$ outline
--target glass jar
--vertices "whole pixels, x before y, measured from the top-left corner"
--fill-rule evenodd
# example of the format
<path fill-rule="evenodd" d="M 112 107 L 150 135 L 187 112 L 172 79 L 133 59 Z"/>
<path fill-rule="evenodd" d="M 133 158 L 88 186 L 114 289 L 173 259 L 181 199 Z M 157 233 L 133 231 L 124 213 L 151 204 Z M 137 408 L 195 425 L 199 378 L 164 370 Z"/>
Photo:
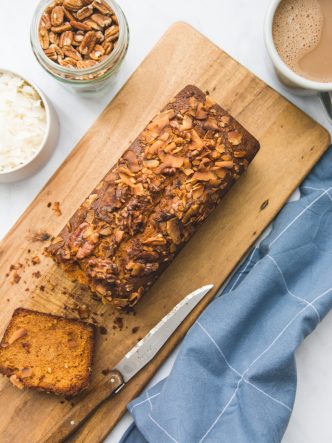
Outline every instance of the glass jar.
<path fill-rule="evenodd" d="M 114 12 L 118 20 L 119 30 L 119 35 L 118 40 L 113 50 L 107 58 L 93 66 L 81 69 L 65 67 L 58 64 L 45 55 L 39 40 L 39 26 L 41 17 L 46 8 L 53 3 L 51 0 L 41 0 L 37 7 L 33 17 L 30 32 L 30 39 L 33 52 L 39 63 L 48 73 L 65 86 L 75 91 L 82 92 L 93 92 L 101 90 L 112 79 L 117 72 L 127 52 L 129 41 L 129 30 L 127 20 L 122 10 L 114 0 L 106 0 Z"/>

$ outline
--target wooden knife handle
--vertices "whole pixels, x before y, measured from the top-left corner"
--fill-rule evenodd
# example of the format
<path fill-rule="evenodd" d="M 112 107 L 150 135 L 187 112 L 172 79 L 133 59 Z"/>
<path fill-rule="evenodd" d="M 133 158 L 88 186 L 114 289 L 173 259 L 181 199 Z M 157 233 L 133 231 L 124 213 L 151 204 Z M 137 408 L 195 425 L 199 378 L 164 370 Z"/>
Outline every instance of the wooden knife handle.
<path fill-rule="evenodd" d="M 82 422 L 92 414 L 100 404 L 114 394 L 124 386 L 124 382 L 122 374 L 118 371 L 114 370 L 105 376 L 108 378 L 92 389 L 85 398 L 79 399 L 64 417 L 64 418 L 56 427 L 51 429 L 50 436 L 46 438 L 45 442 L 52 443 L 62 441 L 75 431 L 82 423 Z"/>

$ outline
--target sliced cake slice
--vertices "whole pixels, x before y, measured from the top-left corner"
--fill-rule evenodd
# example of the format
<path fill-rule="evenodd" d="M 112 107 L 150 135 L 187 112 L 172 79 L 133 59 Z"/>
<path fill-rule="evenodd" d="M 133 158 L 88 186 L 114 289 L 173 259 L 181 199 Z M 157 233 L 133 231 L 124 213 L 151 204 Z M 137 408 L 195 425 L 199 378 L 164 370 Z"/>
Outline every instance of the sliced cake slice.
<path fill-rule="evenodd" d="M 92 366 L 95 335 L 94 325 L 75 319 L 69 319 L 58 316 L 22 308 L 18 308 L 14 312 L 0 344 L 0 373 L 9 377 L 11 382 L 20 389 L 31 388 L 68 396 L 77 394 L 88 386 Z"/>

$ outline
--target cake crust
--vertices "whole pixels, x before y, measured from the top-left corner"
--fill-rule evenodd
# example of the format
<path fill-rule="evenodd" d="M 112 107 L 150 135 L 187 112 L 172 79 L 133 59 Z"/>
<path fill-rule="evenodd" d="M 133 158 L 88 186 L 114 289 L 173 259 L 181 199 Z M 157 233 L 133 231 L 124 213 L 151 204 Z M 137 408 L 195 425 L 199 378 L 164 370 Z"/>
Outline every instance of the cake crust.
<path fill-rule="evenodd" d="M 49 255 L 72 277 L 87 286 L 105 302 L 111 302 L 117 307 L 133 306 L 169 264 L 240 176 L 247 168 L 259 149 L 259 142 L 231 116 L 197 87 L 188 85 L 152 120 L 88 197 L 47 249 Z"/>
<path fill-rule="evenodd" d="M 0 373 L 9 377 L 11 382 L 20 389 L 30 388 L 53 393 L 59 395 L 72 396 L 77 394 L 88 387 L 94 356 L 95 325 L 83 322 L 77 319 L 71 319 L 18 307 L 14 312 L 0 343 Z"/>

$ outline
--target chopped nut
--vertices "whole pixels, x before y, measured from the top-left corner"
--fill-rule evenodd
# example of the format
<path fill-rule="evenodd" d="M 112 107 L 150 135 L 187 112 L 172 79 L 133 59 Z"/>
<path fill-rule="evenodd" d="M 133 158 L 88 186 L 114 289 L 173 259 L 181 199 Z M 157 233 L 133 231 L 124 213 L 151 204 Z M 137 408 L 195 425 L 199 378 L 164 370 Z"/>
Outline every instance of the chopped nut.
<path fill-rule="evenodd" d="M 62 33 L 59 40 L 59 46 L 62 47 L 67 46 L 71 46 L 71 45 L 73 41 L 74 36 L 72 31 L 66 31 Z"/>
<path fill-rule="evenodd" d="M 51 27 L 51 31 L 55 33 L 61 33 L 66 31 L 71 30 L 71 26 L 70 23 L 65 23 L 62 25 L 54 27 L 56 26 L 53 26 Z"/>
<path fill-rule="evenodd" d="M 153 160 L 145 160 L 143 163 L 145 167 L 150 168 L 155 168 L 159 166 L 160 162 L 156 159 L 151 159 Z"/>
<path fill-rule="evenodd" d="M 193 174 L 194 174 L 195 171 L 193 169 L 189 168 L 185 168 L 184 170 L 183 168 L 183 173 L 184 171 L 185 175 L 189 176 Z"/>
<path fill-rule="evenodd" d="M 192 143 L 191 144 L 191 149 L 199 150 L 203 148 L 204 144 L 202 140 L 199 136 L 197 132 L 193 129 L 191 132 Z"/>
<path fill-rule="evenodd" d="M 51 26 L 51 22 L 50 15 L 46 12 L 45 11 L 42 15 L 40 23 L 41 27 L 42 27 L 47 30 L 50 30 Z"/>
<path fill-rule="evenodd" d="M 138 276 L 144 271 L 145 267 L 145 265 L 141 263 L 131 262 L 130 262 L 126 265 L 126 269 L 130 270 L 132 275 L 134 276 Z"/>
<path fill-rule="evenodd" d="M 21 379 L 27 378 L 32 376 L 33 372 L 31 367 L 23 367 L 18 373 L 17 371 L 17 376 Z"/>
<path fill-rule="evenodd" d="M 112 51 L 114 46 L 113 46 L 112 42 L 103 42 L 103 45 L 102 45 L 104 49 L 105 53 L 105 55 L 109 55 Z"/>
<path fill-rule="evenodd" d="M 230 117 L 225 115 L 221 117 L 221 122 L 225 125 L 229 124 L 230 120 Z"/>
<path fill-rule="evenodd" d="M 122 239 L 124 234 L 124 231 L 120 230 L 119 230 L 115 232 L 115 238 L 116 242 L 119 242 L 117 243 L 121 242 Z"/>
<path fill-rule="evenodd" d="M 219 168 L 222 168 L 231 169 L 235 166 L 234 165 L 233 161 L 217 161 L 216 163 L 215 161 L 215 165 Z"/>
<path fill-rule="evenodd" d="M 93 66 L 98 62 L 102 62 L 113 50 L 119 35 L 118 21 L 113 11 L 107 3 L 103 0 L 54 0 L 45 10 L 41 17 L 39 25 L 39 39 L 46 56 L 62 66 L 75 69 L 83 69 Z M 49 49 L 52 44 L 58 45 L 61 48 L 70 47 L 72 52 L 75 46 L 79 51 L 82 57 L 78 57 L 76 52 L 67 53 L 61 53 L 53 47 Z M 98 47 L 96 43 L 100 44 Z"/>
<path fill-rule="evenodd" d="M 114 25 L 110 27 L 105 31 L 105 40 L 108 41 L 112 41 L 118 36 L 119 32 L 119 27 L 115 25 Z"/>
<path fill-rule="evenodd" d="M 210 95 L 207 95 L 205 100 L 204 107 L 207 109 L 211 109 L 215 104 L 215 102 L 211 99 Z"/>
<path fill-rule="evenodd" d="M 105 50 L 103 46 L 99 45 L 95 45 L 94 49 L 93 50 L 90 54 L 91 59 L 99 61 L 98 60 L 105 54 Z"/>
<path fill-rule="evenodd" d="M 8 342 L 9 345 L 13 344 L 13 343 L 21 338 L 26 336 L 27 335 L 27 331 L 23 328 L 21 328 L 13 332 L 11 336 L 9 337 Z"/>
<path fill-rule="evenodd" d="M 55 32 L 50 31 L 49 34 L 49 39 L 51 44 L 55 44 L 58 45 L 59 41 L 59 34 L 53 33 Z M 44 51 L 46 55 L 46 51 Z"/>
<path fill-rule="evenodd" d="M 236 146 L 240 144 L 242 139 L 242 135 L 237 131 L 232 131 L 228 133 L 228 139 L 231 144 Z"/>
<path fill-rule="evenodd" d="M 128 150 L 124 155 L 124 160 L 125 158 L 128 162 L 128 167 L 130 171 L 134 173 L 139 171 L 141 168 L 138 162 L 137 156 L 134 151 L 130 150 Z M 97 48 L 100 45 L 96 45 Z"/>
<path fill-rule="evenodd" d="M 97 42 L 100 43 L 102 43 L 103 42 L 105 38 L 103 33 L 101 31 L 97 31 L 96 34 L 97 38 Z"/>
<path fill-rule="evenodd" d="M 62 6 L 57 6 L 52 10 L 51 17 L 51 24 L 56 27 L 62 25 L 62 24 L 64 20 L 64 10 Z"/>
<path fill-rule="evenodd" d="M 18 375 L 14 374 L 12 375 L 11 375 L 9 379 L 12 384 L 16 387 L 21 390 L 24 388 L 24 384 L 22 382 L 17 376 Z"/>
<path fill-rule="evenodd" d="M 79 52 L 72 47 L 64 47 L 63 51 L 65 55 L 73 60 L 79 61 L 83 59 L 82 58 Z"/>
<path fill-rule="evenodd" d="M 45 50 L 49 48 L 50 41 L 49 40 L 49 36 L 48 32 L 46 28 L 41 27 L 39 30 L 39 40 L 43 50 Z"/>
<path fill-rule="evenodd" d="M 101 27 L 103 28 L 108 26 L 111 25 L 112 21 L 112 18 L 108 16 L 98 13 L 97 14 L 93 14 L 91 17 L 91 19 Z"/>
<path fill-rule="evenodd" d="M 99 31 L 103 30 L 102 29 L 97 23 L 90 18 L 89 18 L 84 21 L 84 22 L 88 27 L 89 25 L 90 30 Z"/>
<path fill-rule="evenodd" d="M 224 153 L 225 151 L 225 146 L 221 144 L 222 145 L 218 144 L 216 146 L 216 150 L 220 153 Z"/>
<path fill-rule="evenodd" d="M 216 178 L 215 174 L 211 171 L 207 171 L 203 172 L 195 172 L 193 176 L 192 175 L 192 180 L 205 181 L 209 181 Z"/>
<path fill-rule="evenodd" d="M 162 234 L 157 234 L 156 236 L 152 237 L 149 238 L 143 241 L 142 240 L 142 244 L 158 245 L 162 245 L 166 243 L 166 241 Z"/>
<path fill-rule="evenodd" d="M 181 129 L 183 130 L 187 130 L 192 129 L 192 119 L 189 115 L 185 115 L 182 123 Z"/>
<path fill-rule="evenodd" d="M 66 8 L 72 11 L 77 11 L 81 9 L 84 5 L 83 1 L 81 0 L 64 0 L 63 5 Z"/>
<path fill-rule="evenodd" d="M 162 156 L 162 162 L 158 169 L 158 172 L 162 172 L 165 168 L 181 168 L 183 165 L 185 160 L 183 157 L 179 157 L 168 154 L 169 155 Z"/>
<path fill-rule="evenodd" d="M 94 31 L 90 31 L 86 33 L 81 44 L 79 48 L 79 51 L 82 53 L 80 54 L 87 55 L 91 53 L 96 43 L 97 37 L 95 32 Z"/>
<path fill-rule="evenodd" d="M 175 218 L 166 222 L 166 228 L 169 235 L 174 244 L 180 244 L 181 242 L 181 237 L 178 220 Z"/>
<path fill-rule="evenodd" d="M 242 158 L 246 157 L 247 154 L 246 151 L 234 151 L 234 153 L 233 154 L 235 158 Z"/>
<path fill-rule="evenodd" d="M 219 127 L 215 118 L 211 117 L 209 117 L 204 124 L 204 128 L 206 129 L 219 130 Z"/>
<path fill-rule="evenodd" d="M 64 14 L 67 19 L 69 22 L 73 20 L 75 20 L 75 18 L 72 12 L 71 12 L 67 9 L 64 7 Z"/>
<path fill-rule="evenodd" d="M 92 2 L 92 6 L 97 9 L 97 10 L 103 14 L 112 14 L 113 12 L 110 6 L 103 0 L 95 0 Z"/>
<path fill-rule="evenodd" d="M 58 57 L 57 51 L 55 49 L 55 45 L 51 45 L 50 47 L 45 50 L 45 53 L 51 60 L 56 61 L 57 61 Z"/>
<path fill-rule="evenodd" d="M 79 30 L 87 31 L 91 30 L 91 27 L 87 24 L 84 22 L 80 22 L 75 20 L 71 20 L 73 21 L 70 21 L 70 25 L 74 28 L 78 29 Z"/>
<path fill-rule="evenodd" d="M 92 5 L 88 5 L 79 10 L 76 15 L 78 20 L 82 20 L 86 18 L 87 18 L 93 14 L 93 7 Z"/>
<path fill-rule="evenodd" d="M 203 105 L 202 103 L 199 103 L 197 109 L 195 117 L 199 120 L 205 120 L 208 116 L 208 112 L 204 110 Z"/>
<path fill-rule="evenodd" d="M 205 186 L 201 185 L 197 187 L 193 190 L 193 196 L 195 200 L 201 197 L 204 193 L 204 187 Z"/>
<path fill-rule="evenodd" d="M 79 31 L 75 33 L 74 37 L 74 41 L 79 43 L 82 42 L 82 41 L 84 37 L 84 32 L 80 31 Z"/>
<path fill-rule="evenodd" d="M 71 68 L 76 68 L 78 67 L 78 63 L 82 63 L 83 62 L 78 62 L 75 60 L 68 57 L 58 61 L 61 66 L 63 66 Z"/>
<path fill-rule="evenodd" d="M 218 178 L 223 179 L 225 178 L 227 174 L 227 170 L 226 170 L 222 168 L 216 168 L 218 169 L 214 169 L 213 171 L 217 176 Z"/>

